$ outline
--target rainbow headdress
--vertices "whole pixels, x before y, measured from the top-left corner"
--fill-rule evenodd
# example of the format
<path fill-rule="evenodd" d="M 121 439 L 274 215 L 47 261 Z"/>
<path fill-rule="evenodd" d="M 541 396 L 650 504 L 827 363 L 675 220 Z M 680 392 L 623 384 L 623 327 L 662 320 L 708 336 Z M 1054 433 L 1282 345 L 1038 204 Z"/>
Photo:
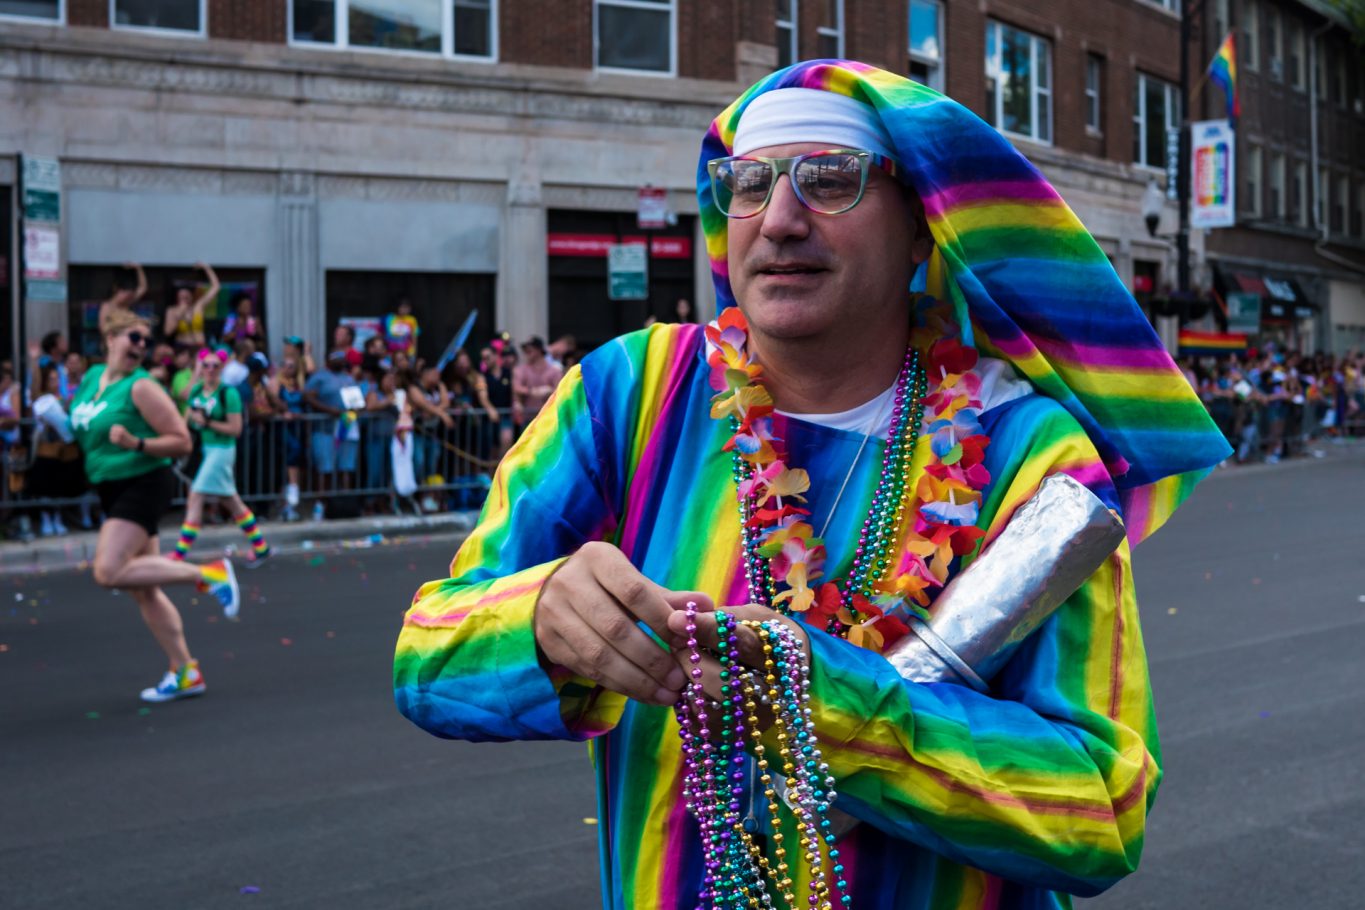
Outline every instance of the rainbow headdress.
<path fill-rule="evenodd" d="M 906 180 L 921 197 L 936 248 L 922 274 L 929 295 L 952 302 L 963 319 L 963 338 L 991 356 L 1006 359 L 1042 393 L 1061 403 L 1086 431 L 1102 457 L 1119 493 L 1131 541 L 1135 544 L 1159 527 L 1209 469 L 1229 455 L 1231 450 L 1097 244 L 1042 174 L 995 130 L 957 102 L 906 78 L 853 61 L 806 61 L 769 75 L 743 94 L 713 122 L 702 145 L 698 175 L 700 209 L 720 309 L 734 305 L 727 264 L 727 220 L 712 201 L 706 162 L 730 154 L 739 117 L 755 96 L 778 88 L 805 88 L 837 92 L 873 106 L 891 137 Z"/>

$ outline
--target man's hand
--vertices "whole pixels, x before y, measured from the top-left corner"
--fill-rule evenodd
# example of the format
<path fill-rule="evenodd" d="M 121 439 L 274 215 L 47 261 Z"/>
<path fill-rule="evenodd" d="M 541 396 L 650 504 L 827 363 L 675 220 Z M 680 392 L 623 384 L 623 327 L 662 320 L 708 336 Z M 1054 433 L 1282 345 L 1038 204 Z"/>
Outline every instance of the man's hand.
<path fill-rule="evenodd" d="M 109 441 L 115 445 L 125 449 L 131 449 L 136 448 L 138 441 L 137 437 L 120 424 L 116 424 L 110 427 L 109 434 Z"/>
<path fill-rule="evenodd" d="M 591 541 L 566 561 L 544 586 L 535 612 L 534 629 L 537 643 L 548 660 L 611 690 L 649 704 L 674 705 L 684 685 L 685 676 L 671 651 L 661 647 L 636 624 L 642 621 L 674 649 L 687 640 L 672 633 L 670 618 L 690 599 L 710 611 L 711 601 L 703 594 L 667 591 L 642 575 L 614 545 Z"/>
<path fill-rule="evenodd" d="M 756 603 L 721 608 L 738 621 L 749 620 L 759 622 L 776 620 L 785 624 L 795 635 L 808 659 L 810 651 L 808 633 L 801 623 Z M 762 640 L 756 631 L 738 624 L 736 632 L 740 662 L 750 667 L 761 669 L 765 660 Z M 715 652 L 720 650 L 717 632 L 717 624 L 713 609 L 708 609 L 699 601 L 695 635 L 699 648 Z M 700 666 L 703 672 L 702 681 L 704 689 L 712 699 L 720 699 L 720 665 L 716 657 L 703 651 Z M 687 616 L 680 611 L 668 617 L 668 625 L 673 637 L 685 645 L 687 638 Z M 687 650 L 681 646 L 675 652 L 675 661 L 687 671 L 692 667 Z"/>

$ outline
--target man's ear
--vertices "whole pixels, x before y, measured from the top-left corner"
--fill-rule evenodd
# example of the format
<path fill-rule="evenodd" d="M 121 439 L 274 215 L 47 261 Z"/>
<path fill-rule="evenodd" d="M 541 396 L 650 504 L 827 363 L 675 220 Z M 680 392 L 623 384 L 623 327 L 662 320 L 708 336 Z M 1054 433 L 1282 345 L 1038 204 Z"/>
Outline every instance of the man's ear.
<path fill-rule="evenodd" d="M 934 240 L 928 226 L 923 204 L 916 192 L 908 186 L 903 185 L 907 208 L 911 223 L 911 259 L 917 265 L 927 260 L 933 252 Z"/>

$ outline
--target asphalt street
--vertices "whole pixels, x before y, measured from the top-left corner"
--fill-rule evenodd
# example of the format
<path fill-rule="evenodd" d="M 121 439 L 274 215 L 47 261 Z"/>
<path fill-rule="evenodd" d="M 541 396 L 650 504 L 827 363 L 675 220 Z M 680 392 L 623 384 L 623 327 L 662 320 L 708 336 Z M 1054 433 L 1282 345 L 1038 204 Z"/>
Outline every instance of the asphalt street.
<path fill-rule="evenodd" d="M 584 745 L 563 743 L 471 744 L 438 740 L 409 725 L 393 708 L 390 685 L 392 650 L 402 612 L 419 582 L 444 574 L 452 544 L 436 538 L 368 549 L 342 548 L 282 558 L 243 578 L 247 597 L 240 624 L 227 624 L 186 589 L 175 592 L 210 689 L 201 700 L 148 708 L 135 695 L 161 674 L 161 659 L 128 598 L 99 591 L 87 575 L 73 571 L 0 580 L 0 908 L 589 908 L 598 905 L 592 778 Z M 1365 610 L 1365 462 L 1352 458 L 1219 473 L 1137 556 L 1137 580 L 1162 736 L 1166 777 L 1151 818 L 1141 870 L 1083 908 L 1313 908 L 1359 910 L 1365 889 Z"/>

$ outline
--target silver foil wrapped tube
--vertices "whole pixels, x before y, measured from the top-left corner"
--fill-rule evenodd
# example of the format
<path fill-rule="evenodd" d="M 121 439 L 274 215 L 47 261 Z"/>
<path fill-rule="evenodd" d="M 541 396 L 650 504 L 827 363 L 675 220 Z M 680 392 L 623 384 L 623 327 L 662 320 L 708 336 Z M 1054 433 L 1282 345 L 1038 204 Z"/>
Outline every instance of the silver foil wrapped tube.
<path fill-rule="evenodd" d="M 1019 645 L 1094 573 L 1122 541 L 1125 533 L 1122 521 L 1082 484 L 1063 473 L 1046 477 L 1035 495 L 1018 508 L 1001 534 L 937 596 L 928 623 L 913 620 L 910 633 L 884 654 L 904 679 L 920 682 L 959 682 L 984 691 L 991 677 L 1007 662 Z"/>

